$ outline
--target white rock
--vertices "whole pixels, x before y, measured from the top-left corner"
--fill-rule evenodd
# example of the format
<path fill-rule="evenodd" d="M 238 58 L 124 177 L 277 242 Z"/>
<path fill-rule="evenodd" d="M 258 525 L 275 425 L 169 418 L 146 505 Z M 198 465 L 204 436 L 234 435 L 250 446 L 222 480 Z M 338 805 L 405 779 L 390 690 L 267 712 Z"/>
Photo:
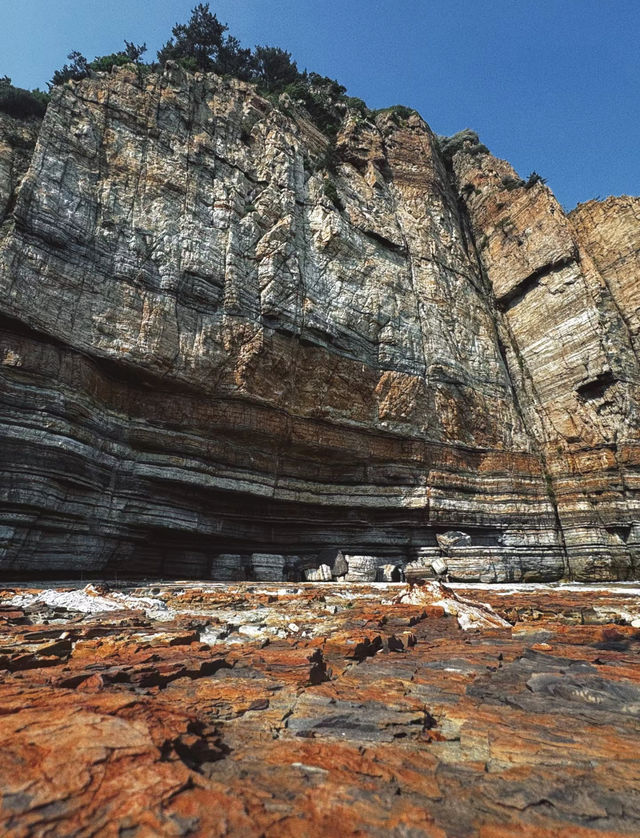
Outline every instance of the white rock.
<path fill-rule="evenodd" d="M 496 614 L 488 604 L 473 601 L 459 596 L 451 589 L 439 582 L 426 582 L 420 585 L 416 585 L 394 598 L 394 602 L 408 604 L 441 606 L 445 613 L 456 617 L 459 625 L 464 631 L 473 628 L 511 628 L 511 624 Z"/>
<path fill-rule="evenodd" d="M 327 581 L 332 581 L 332 572 L 330 567 L 326 564 L 322 564 L 317 568 L 312 568 L 305 571 L 305 577 L 306 581 L 316 582 Z"/>
<path fill-rule="evenodd" d="M 446 573 L 448 566 L 446 562 L 443 558 L 436 558 L 429 563 L 434 572 L 439 575 Z"/>
<path fill-rule="evenodd" d="M 376 557 L 360 555 L 344 555 L 348 566 L 348 572 L 345 577 L 345 581 L 350 582 L 374 582 L 376 579 L 379 561 Z"/>
<path fill-rule="evenodd" d="M 403 575 L 401 570 L 397 565 L 390 563 L 377 567 L 376 581 L 381 582 L 398 582 L 402 581 Z"/>

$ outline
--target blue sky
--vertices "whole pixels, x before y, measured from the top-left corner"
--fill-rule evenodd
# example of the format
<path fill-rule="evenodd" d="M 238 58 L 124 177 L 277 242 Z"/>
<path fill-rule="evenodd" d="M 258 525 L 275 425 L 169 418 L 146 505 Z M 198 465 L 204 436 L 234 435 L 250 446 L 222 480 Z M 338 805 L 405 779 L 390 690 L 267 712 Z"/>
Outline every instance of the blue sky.
<path fill-rule="evenodd" d="M 336 78 L 374 108 L 400 103 L 416 108 L 437 133 L 450 134 L 467 127 L 473 128 L 496 155 L 508 159 L 524 177 L 534 169 L 544 176 L 566 209 L 593 197 L 614 194 L 640 194 L 640 160 L 638 136 L 640 129 L 640 0 L 213 0 L 210 7 L 244 45 L 273 44 L 290 50 L 300 66 Z M 119 49 L 124 39 L 147 43 L 153 58 L 177 21 L 186 21 L 196 0 L 0 0 L 0 75 L 8 74 L 19 87 L 43 86 L 73 48 L 90 58 Z"/>

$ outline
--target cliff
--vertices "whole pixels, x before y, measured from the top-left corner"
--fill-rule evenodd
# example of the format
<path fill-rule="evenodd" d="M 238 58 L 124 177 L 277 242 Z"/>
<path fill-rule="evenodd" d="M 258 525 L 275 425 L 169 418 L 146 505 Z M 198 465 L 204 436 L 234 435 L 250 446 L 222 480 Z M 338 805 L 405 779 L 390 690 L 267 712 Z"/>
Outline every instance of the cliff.
<path fill-rule="evenodd" d="M 427 574 L 438 557 L 454 580 L 629 579 L 640 572 L 637 322 L 639 200 L 622 198 L 587 204 L 567 217 L 543 183 L 522 184 L 510 167 L 467 140 L 444 156 L 428 125 L 416 114 L 346 112 L 335 148 L 293 102 L 268 102 L 245 82 L 185 73 L 170 65 L 163 75 L 141 76 L 129 69 L 56 89 L 30 156 L 36 126 L 0 127 L 1 496 L 0 569 L 7 575 L 48 572 L 125 573 L 184 576 L 255 575 L 261 556 L 283 556 L 276 572 L 294 579 L 340 551 Z"/>

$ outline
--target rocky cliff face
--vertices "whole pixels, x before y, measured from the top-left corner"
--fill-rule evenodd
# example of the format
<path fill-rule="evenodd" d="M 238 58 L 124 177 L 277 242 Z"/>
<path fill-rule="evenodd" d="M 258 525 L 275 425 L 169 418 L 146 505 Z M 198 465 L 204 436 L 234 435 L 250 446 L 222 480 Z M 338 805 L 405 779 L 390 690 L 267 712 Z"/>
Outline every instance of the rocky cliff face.
<path fill-rule="evenodd" d="M 0 238 L 5 228 L 5 222 L 9 217 L 15 203 L 18 187 L 28 168 L 36 142 L 40 125 L 40 120 L 18 120 L 0 111 Z"/>
<path fill-rule="evenodd" d="M 232 565 L 251 577 L 259 555 L 283 555 L 277 573 L 298 576 L 338 549 L 426 572 L 438 557 L 452 578 L 504 580 L 626 578 L 640 570 L 637 499 L 638 425 L 637 298 L 639 206 L 632 198 L 585 205 L 567 218 L 545 185 L 513 186 L 510 166 L 464 143 L 445 161 L 428 126 L 417 116 L 347 114 L 335 147 L 288 102 L 275 107 L 242 82 L 189 75 L 172 68 L 143 80 L 130 70 L 56 89 L 23 180 L 26 140 L 4 142 L 0 167 L 0 248 L 2 495 L 0 566 L 5 573 L 79 571 L 208 576 Z"/>

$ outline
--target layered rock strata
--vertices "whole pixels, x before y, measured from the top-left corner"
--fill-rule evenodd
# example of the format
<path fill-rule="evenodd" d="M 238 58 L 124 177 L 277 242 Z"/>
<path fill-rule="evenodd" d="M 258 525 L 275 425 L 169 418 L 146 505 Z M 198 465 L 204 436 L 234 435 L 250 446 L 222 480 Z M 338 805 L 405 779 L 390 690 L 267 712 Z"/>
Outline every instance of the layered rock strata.
<path fill-rule="evenodd" d="M 637 718 L 640 701 L 640 615 L 636 590 L 583 586 L 535 586 L 535 590 L 482 590 L 455 594 L 433 583 L 424 587 L 325 585 L 208 586 L 196 584 L 109 591 L 104 588 L 0 591 L 0 737 L 0 830 L 10 836 L 81 835 L 245 836 L 344 835 L 451 838 L 620 838 L 640 833 L 640 735 Z M 467 596 L 490 598 L 500 616 Z"/>
<path fill-rule="evenodd" d="M 570 575 L 581 580 L 631 576 L 637 572 L 639 538 L 638 477 L 639 367 L 632 323 L 637 316 L 636 286 L 640 277 L 637 253 L 640 231 L 637 199 L 611 199 L 601 204 L 593 202 L 577 209 L 568 219 L 551 193 L 541 182 L 524 185 L 509 164 L 465 147 L 454 156 L 455 180 L 463 195 L 483 269 L 490 285 L 505 336 L 504 343 L 511 371 L 519 371 L 520 404 L 524 421 L 538 442 L 558 517 Z"/>
<path fill-rule="evenodd" d="M 445 557 L 449 577 L 487 580 L 627 577 L 636 574 L 634 464 L 637 455 L 636 360 L 623 281 L 616 298 L 606 274 L 607 233 L 591 258 L 588 232 L 566 218 L 546 187 L 500 189 L 508 164 L 461 149 L 449 166 L 427 124 L 417 115 L 346 113 L 335 147 L 291 102 L 269 103 L 243 82 L 185 73 L 170 65 L 163 75 L 141 76 L 129 69 L 55 90 L 23 182 L 9 179 L 0 257 L 2 476 L 0 566 L 5 574 L 45 572 L 128 573 L 229 578 L 238 567 L 247 578 L 298 578 L 321 565 L 325 549 L 372 557 L 376 567 L 414 565 L 433 575 L 433 561 Z M 436 537 L 461 530 L 469 539 L 445 552 Z M 632 220 L 626 216 L 610 234 L 615 250 Z"/>

